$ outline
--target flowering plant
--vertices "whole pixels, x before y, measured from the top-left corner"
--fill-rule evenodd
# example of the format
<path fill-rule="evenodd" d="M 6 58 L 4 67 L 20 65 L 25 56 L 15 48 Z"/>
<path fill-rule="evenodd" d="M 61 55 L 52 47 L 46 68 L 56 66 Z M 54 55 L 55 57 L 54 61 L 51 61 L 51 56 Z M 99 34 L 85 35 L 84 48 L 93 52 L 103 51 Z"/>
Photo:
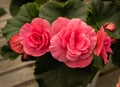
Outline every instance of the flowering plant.
<path fill-rule="evenodd" d="M 120 60 L 119 55 L 120 47 L 119 42 L 120 44 L 120 24 L 119 26 L 120 20 L 120 5 L 118 0 L 113 1 L 91 0 L 87 1 L 79 0 L 37 0 L 35 2 L 26 4 L 23 5 L 17 15 L 11 19 L 9 19 L 6 25 L 3 29 L 2 32 L 8 43 L 8 44 L 1 48 L 1 54 L 6 58 L 14 59 L 21 55 L 23 60 L 34 60 L 36 61 L 34 74 L 38 83 L 40 87 L 77 87 L 79 86 L 86 87 L 91 81 L 97 72 L 99 70 L 104 67 L 104 65 L 108 63 L 110 57 L 116 65 L 120 65 L 119 60 Z"/>

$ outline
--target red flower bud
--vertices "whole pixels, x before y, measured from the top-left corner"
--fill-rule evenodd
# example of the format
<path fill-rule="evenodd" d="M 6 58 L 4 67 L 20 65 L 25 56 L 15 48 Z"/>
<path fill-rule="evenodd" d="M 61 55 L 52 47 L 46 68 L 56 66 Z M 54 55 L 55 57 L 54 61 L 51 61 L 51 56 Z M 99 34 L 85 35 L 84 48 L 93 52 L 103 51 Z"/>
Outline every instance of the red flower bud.
<path fill-rule="evenodd" d="M 23 47 L 21 43 L 20 44 L 19 34 L 16 34 L 12 36 L 9 42 L 11 48 L 14 52 L 19 53 L 23 53 L 24 51 L 23 52 Z"/>
<path fill-rule="evenodd" d="M 108 30 L 112 32 L 113 31 L 115 31 L 116 27 L 116 25 L 114 23 L 110 22 L 103 24 L 104 29 Z"/>

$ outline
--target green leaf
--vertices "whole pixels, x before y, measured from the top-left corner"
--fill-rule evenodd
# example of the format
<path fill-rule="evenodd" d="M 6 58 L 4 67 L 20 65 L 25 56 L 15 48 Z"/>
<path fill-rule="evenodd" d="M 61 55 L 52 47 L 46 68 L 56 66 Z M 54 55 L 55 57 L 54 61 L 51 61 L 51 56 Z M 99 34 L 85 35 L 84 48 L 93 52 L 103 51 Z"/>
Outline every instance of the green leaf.
<path fill-rule="evenodd" d="M 17 58 L 17 57 L 20 55 L 12 51 L 9 45 L 5 45 L 1 48 L 0 49 L 0 53 L 4 59 L 9 59 L 13 60 Z"/>
<path fill-rule="evenodd" d="M 46 3 L 41 6 L 40 10 L 39 17 L 46 19 L 50 22 L 52 23 L 55 19 L 59 17 L 64 15 L 64 8 L 61 3 L 53 1 L 50 1 Z"/>
<path fill-rule="evenodd" d="M 46 3 L 48 0 L 35 0 L 35 2 L 39 5 Z"/>
<path fill-rule="evenodd" d="M 94 69 L 98 69 L 98 70 L 103 68 L 105 65 L 103 59 L 99 56 L 94 55 L 93 57 L 94 59 L 92 64 L 94 64 L 91 66 L 96 68 Z"/>
<path fill-rule="evenodd" d="M 8 20 L 6 25 L 2 30 L 3 35 L 4 35 L 7 40 L 8 42 L 11 37 L 13 35 L 19 32 L 20 29 L 22 25 L 28 22 L 31 22 L 32 19 L 36 17 L 38 17 L 39 11 L 37 5 L 34 3 L 29 3 L 24 5 L 23 5 L 20 10 L 17 16 L 16 17 L 12 17 L 14 18 Z"/>
<path fill-rule="evenodd" d="M 116 5 L 119 6 L 120 6 L 120 0 L 115 0 Z"/>
<path fill-rule="evenodd" d="M 7 13 L 5 12 L 7 11 L 3 10 L 5 9 L 0 7 L 0 16 L 2 16 Z"/>
<path fill-rule="evenodd" d="M 119 22 L 120 24 L 120 19 L 119 10 L 118 12 L 117 7 L 113 2 L 109 1 L 94 0 L 92 1 L 94 2 L 92 2 L 90 7 L 89 8 L 88 14 L 87 23 L 94 27 L 99 28 L 101 27 L 101 25 L 107 22 L 112 22 L 116 24 L 117 28 L 115 32 L 108 32 L 108 33 L 111 37 L 120 38 L 120 34 L 119 36 L 120 32 L 120 27 Z"/>
<path fill-rule="evenodd" d="M 52 23 L 56 18 L 57 18 L 61 16 L 63 17 L 72 18 L 80 18 L 84 20 L 85 20 L 87 16 L 87 12 L 88 4 L 85 3 L 80 0 L 69 0 L 64 3 L 52 1 L 50 1 L 41 6 L 40 11 L 39 17 L 45 18 L 45 19 L 50 20 L 48 21 Z"/>
<path fill-rule="evenodd" d="M 12 16 L 16 16 L 18 12 L 19 11 L 21 6 L 24 4 L 28 3 L 29 2 L 34 2 L 34 0 L 12 0 L 10 4 L 10 12 Z"/>
<path fill-rule="evenodd" d="M 113 52 L 112 56 L 112 60 L 113 64 L 114 64 L 120 67 L 120 39 L 116 41 L 118 42 L 112 46 Z"/>
<path fill-rule="evenodd" d="M 91 82 L 91 80 L 96 73 L 97 72 L 96 70 L 92 71 L 91 68 L 92 67 L 87 67 L 82 69 L 78 68 L 75 68 L 77 69 L 67 67 L 65 64 L 61 63 L 54 59 L 52 57 L 50 53 L 47 54 L 37 59 L 37 61 L 35 65 L 36 66 L 34 74 L 38 83 L 40 87 L 80 87 L 78 86 L 86 87 L 87 84 Z"/>
<path fill-rule="evenodd" d="M 53 1 L 64 2 L 69 1 L 67 0 L 51 0 Z"/>
<path fill-rule="evenodd" d="M 65 16 L 68 18 L 81 18 L 82 20 L 86 20 L 88 7 L 88 4 L 80 0 L 68 0 L 68 2 L 66 2 L 65 9 Z"/>

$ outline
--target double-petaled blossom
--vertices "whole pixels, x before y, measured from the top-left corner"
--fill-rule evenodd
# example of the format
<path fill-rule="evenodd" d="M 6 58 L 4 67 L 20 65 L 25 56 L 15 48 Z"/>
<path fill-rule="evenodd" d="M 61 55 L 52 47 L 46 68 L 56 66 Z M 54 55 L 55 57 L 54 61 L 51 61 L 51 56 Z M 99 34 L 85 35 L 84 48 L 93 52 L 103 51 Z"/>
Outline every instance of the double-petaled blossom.
<path fill-rule="evenodd" d="M 23 52 L 29 55 L 36 56 L 40 56 L 46 53 L 48 50 L 50 43 L 50 30 L 51 26 L 49 22 L 47 20 L 40 18 L 34 18 L 31 23 L 27 23 L 23 25 L 19 33 L 20 34 L 17 34 L 13 35 L 13 36 L 10 40 L 10 45 L 13 50 L 18 53 L 23 53 Z"/>
<path fill-rule="evenodd" d="M 33 56 L 40 56 L 46 53 L 48 50 L 50 43 L 50 30 L 51 26 L 49 22 L 47 20 L 40 18 L 34 18 L 31 23 L 27 23 L 23 25 L 20 31 L 20 41 L 23 46 L 23 49 L 25 52 L 26 53 Z"/>
<path fill-rule="evenodd" d="M 66 18 L 60 17 L 54 21 L 52 25 L 51 31 L 53 38 L 52 36 L 50 47 L 50 51 L 53 57 L 58 60 L 58 61 L 63 62 L 69 67 L 74 68 L 83 68 L 87 66 L 92 62 L 93 58 L 92 54 L 93 50 L 95 47 L 97 39 L 96 34 L 96 33 L 93 28 L 85 23 L 85 22 L 78 18 L 74 18 L 70 20 Z"/>
<path fill-rule="evenodd" d="M 104 33 L 104 29 L 102 25 L 101 29 L 97 32 L 97 44 L 94 52 L 97 56 L 101 56 L 103 58 L 105 65 L 108 61 L 108 54 L 106 53 L 112 53 L 112 49 L 110 48 L 111 44 L 111 39 L 105 31 Z"/>

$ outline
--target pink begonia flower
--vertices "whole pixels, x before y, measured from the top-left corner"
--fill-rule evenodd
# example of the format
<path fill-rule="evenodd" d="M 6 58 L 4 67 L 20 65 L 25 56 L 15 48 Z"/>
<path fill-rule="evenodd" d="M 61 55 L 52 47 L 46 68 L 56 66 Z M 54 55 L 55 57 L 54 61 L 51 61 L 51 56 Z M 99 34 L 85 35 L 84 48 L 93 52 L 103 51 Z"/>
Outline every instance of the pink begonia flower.
<path fill-rule="evenodd" d="M 98 57 L 99 55 L 103 58 L 105 65 L 108 61 L 108 53 L 107 55 L 108 51 L 110 53 L 112 53 L 112 49 L 110 48 L 111 44 L 111 38 L 106 34 L 108 33 L 104 32 L 104 28 L 102 26 L 101 28 L 97 33 L 97 44 L 94 52 Z"/>
<path fill-rule="evenodd" d="M 74 18 L 70 20 L 66 18 L 58 17 L 60 18 L 56 19 L 52 25 L 51 31 L 58 30 L 56 29 L 60 30 L 56 32 L 56 35 L 54 31 L 54 36 L 52 37 L 50 46 L 49 48 L 51 53 L 54 58 L 61 62 L 64 62 L 68 67 L 75 68 L 83 68 L 87 66 L 92 62 L 93 58 L 92 54 L 93 50 L 95 47 L 97 40 L 96 34 L 94 30 L 91 26 L 89 26 L 84 22 L 78 18 Z M 65 23 L 66 24 L 61 24 L 61 23 Z M 57 26 L 59 27 L 54 27 Z"/>
<path fill-rule="evenodd" d="M 46 53 L 48 50 L 50 43 L 50 30 L 51 26 L 49 22 L 47 20 L 40 18 L 34 18 L 31 23 L 27 23 L 23 25 L 20 31 L 20 39 L 21 43 L 23 46 L 23 48 L 25 52 L 26 53 L 33 56 L 40 56 Z"/>
<path fill-rule="evenodd" d="M 20 44 L 19 34 L 14 34 L 16 35 L 13 35 L 10 39 L 9 43 L 12 50 L 17 53 L 23 53 L 24 51 L 23 52 L 23 47 L 21 43 Z"/>

